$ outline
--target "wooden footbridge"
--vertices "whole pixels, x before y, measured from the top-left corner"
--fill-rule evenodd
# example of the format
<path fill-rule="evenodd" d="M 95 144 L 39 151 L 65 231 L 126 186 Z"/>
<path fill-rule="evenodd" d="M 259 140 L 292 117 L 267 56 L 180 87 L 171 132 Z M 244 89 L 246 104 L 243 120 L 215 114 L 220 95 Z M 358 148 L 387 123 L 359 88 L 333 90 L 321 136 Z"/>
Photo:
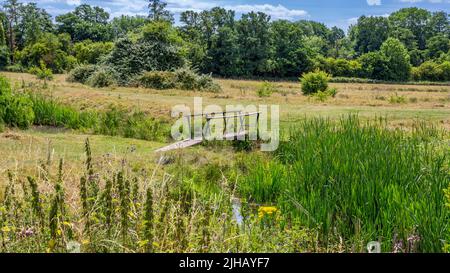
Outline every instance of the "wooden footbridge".
<path fill-rule="evenodd" d="M 258 133 L 258 128 L 260 112 L 245 112 L 238 110 L 240 111 L 217 112 L 202 114 L 187 115 L 182 118 L 186 118 L 186 124 L 188 125 L 190 134 L 188 138 L 156 150 L 156 152 L 166 152 L 179 149 L 183 149 L 200 144 L 206 139 L 205 136 L 211 136 L 211 122 L 219 119 L 223 119 L 224 129 L 222 137 L 225 140 L 238 140 L 250 134 L 254 129 L 257 135 Z M 204 130 L 202 127 L 202 135 L 199 137 L 195 137 L 195 133 L 191 134 L 197 129 L 192 125 L 195 119 L 201 119 L 203 124 L 204 120 L 205 122 Z M 250 119 L 247 125 L 246 119 L 251 117 L 256 117 L 255 128 L 252 129 Z M 233 132 L 228 132 L 228 128 L 230 124 L 233 125 Z"/>

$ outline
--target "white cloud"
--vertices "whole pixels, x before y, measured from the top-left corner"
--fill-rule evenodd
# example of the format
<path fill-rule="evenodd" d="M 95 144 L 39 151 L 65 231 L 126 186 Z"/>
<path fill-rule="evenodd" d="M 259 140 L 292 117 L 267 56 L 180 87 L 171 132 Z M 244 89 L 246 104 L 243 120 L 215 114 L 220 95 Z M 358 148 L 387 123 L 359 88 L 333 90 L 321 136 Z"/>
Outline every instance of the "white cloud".
<path fill-rule="evenodd" d="M 79 5 L 81 4 L 81 0 L 66 0 L 66 3 L 69 5 Z"/>
<path fill-rule="evenodd" d="M 224 6 L 224 8 L 234 10 L 238 13 L 247 13 L 252 11 L 257 12 L 263 12 L 269 15 L 274 19 L 287 19 L 291 20 L 296 18 L 303 17 L 307 16 L 308 14 L 305 10 L 289 9 L 281 5 L 276 6 L 269 4 L 263 4 L 261 5 L 244 5 Z"/>
<path fill-rule="evenodd" d="M 377 5 L 376 6 L 382 5 L 381 4 L 381 0 L 367 0 L 367 4 L 371 6 Z"/>
<path fill-rule="evenodd" d="M 434 3 L 438 3 L 436 4 L 443 3 L 450 3 L 450 0 L 400 0 L 400 2 L 411 3 L 425 2 Z"/>
<path fill-rule="evenodd" d="M 282 5 L 262 4 L 237 4 L 239 5 L 224 4 L 223 1 L 188 0 L 166 0 L 168 10 L 174 13 L 179 13 L 186 10 L 191 10 L 199 12 L 203 10 L 208 10 L 214 7 L 219 6 L 236 11 L 237 14 L 247 13 L 252 11 L 257 12 L 263 12 L 269 15 L 274 19 L 286 19 L 293 20 L 302 17 L 308 16 L 307 11 L 298 9 L 289 9 Z M 147 0 L 111 0 L 108 2 L 104 1 L 114 7 L 115 11 L 111 14 L 115 16 L 122 14 L 145 14 L 147 10 Z"/>

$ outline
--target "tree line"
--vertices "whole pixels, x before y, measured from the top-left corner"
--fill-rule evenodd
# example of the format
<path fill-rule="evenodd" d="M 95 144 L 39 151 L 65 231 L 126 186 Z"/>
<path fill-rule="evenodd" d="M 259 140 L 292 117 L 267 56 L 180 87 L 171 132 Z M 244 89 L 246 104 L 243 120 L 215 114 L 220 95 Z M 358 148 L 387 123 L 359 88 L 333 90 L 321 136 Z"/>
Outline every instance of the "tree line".
<path fill-rule="evenodd" d="M 34 3 L 21 3 L 17 0 L 6 0 L 0 15 L 0 68 L 12 71 L 26 71 L 33 67 L 46 67 L 56 73 L 68 71 L 81 64 L 97 64 L 109 59 L 123 70 L 142 72 L 138 65 L 145 66 L 145 70 L 169 70 L 188 64 L 202 72 L 224 77 L 297 77 L 304 73 L 318 69 L 325 71 L 336 77 L 353 77 L 392 81 L 424 80 L 431 81 L 450 81 L 450 26 L 449 15 L 446 11 L 434 12 L 418 8 L 406 8 L 398 10 L 387 17 L 373 16 L 362 16 L 346 32 L 338 27 L 328 27 L 322 23 L 306 20 L 293 21 L 283 20 L 272 20 L 270 16 L 261 12 L 250 12 L 238 18 L 234 11 L 218 7 L 200 12 L 185 11 L 180 14 L 180 24 L 174 24 L 174 16 L 166 8 L 166 4 L 159 0 L 148 0 L 148 16 L 123 16 L 112 18 L 104 9 L 84 4 L 76 7 L 73 11 L 57 16 L 54 21 L 51 15 Z M 177 67 L 162 65 L 165 61 L 161 54 Z M 138 47 L 140 56 L 131 48 L 137 46 L 136 41 L 141 41 Z M 143 58 L 147 64 L 141 64 Z"/>

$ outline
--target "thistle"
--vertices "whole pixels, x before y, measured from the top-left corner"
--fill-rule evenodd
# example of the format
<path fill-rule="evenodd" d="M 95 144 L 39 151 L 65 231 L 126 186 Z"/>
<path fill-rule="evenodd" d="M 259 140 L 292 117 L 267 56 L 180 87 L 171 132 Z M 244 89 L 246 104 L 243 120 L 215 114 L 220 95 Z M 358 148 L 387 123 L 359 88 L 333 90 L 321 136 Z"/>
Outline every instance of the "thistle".
<path fill-rule="evenodd" d="M 153 211 L 153 200 L 152 191 L 151 187 L 148 187 L 147 191 L 145 207 L 144 224 L 144 236 L 147 243 L 146 246 L 145 251 L 148 253 L 153 252 L 153 216 L 154 218 Z"/>
<path fill-rule="evenodd" d="M 112 190 L 113 184 L 111 180 L 107 180 L 105 186 L 105 187 L 104 191 L 102 200 L 103 198 L 105 221 L 106 223 L 108 236 L 109 236 L 111 231 L 111 227 L 114 209 L 113 208 L 113 203 Z"/>
<path fill-rule="evenodd" d="M 119 172 L 117 176 L 117 183 L 119 192 L 120 202 L 120 212 L 121 216 L 122 232 L 122 240 L 124 244 L 125 244 L 127 237 L 128 228 L 129 222 L 128 216 L 129 208 L 129 181 L 126 181 L 123 176 L 123 172 Z"/>
<path fill-rule="evenodd" d="M 41 226 L 43 223 L 43 211 L 41 206 L 40 193 L 39 193 L 37 184 L 34 178 L 30 177 L 27 177 L 31 190 L 31 206 L 34 213 L 37 217 L 37 218 L 41 220 Z"/>

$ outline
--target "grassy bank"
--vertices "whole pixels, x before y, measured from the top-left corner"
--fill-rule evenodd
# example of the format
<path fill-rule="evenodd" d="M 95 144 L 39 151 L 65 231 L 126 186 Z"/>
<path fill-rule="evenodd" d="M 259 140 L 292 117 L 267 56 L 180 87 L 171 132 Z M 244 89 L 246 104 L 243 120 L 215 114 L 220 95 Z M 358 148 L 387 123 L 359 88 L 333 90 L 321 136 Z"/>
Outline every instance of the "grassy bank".
<path fill-rule="evenodd" d="M 442 250 L 449 223 L 449 215 L 446 209 L 443 191 L 450 183 L 449 164 L 448 133 L 418 123 L 412 133 L 399 130 L 388 130 L 384 122 L 364 123 L 354 116 L 336 123 L 322 119 L 307 120 L 289 131 L 288 141 L 283 142 L 272 160 L 255 159 L 243 178 L 239 188 L 242 195 L 259 204 L 273 204 L 280 208 L 284 214 L 305 224 L 306 226 L 320 229 L 320 241 L 326 246 L 342 241 L 347 251 L 364 251 L 366 244 L 371 241 L 380 241 L 384 251 L 421 252 L 438 252 Z"/>

